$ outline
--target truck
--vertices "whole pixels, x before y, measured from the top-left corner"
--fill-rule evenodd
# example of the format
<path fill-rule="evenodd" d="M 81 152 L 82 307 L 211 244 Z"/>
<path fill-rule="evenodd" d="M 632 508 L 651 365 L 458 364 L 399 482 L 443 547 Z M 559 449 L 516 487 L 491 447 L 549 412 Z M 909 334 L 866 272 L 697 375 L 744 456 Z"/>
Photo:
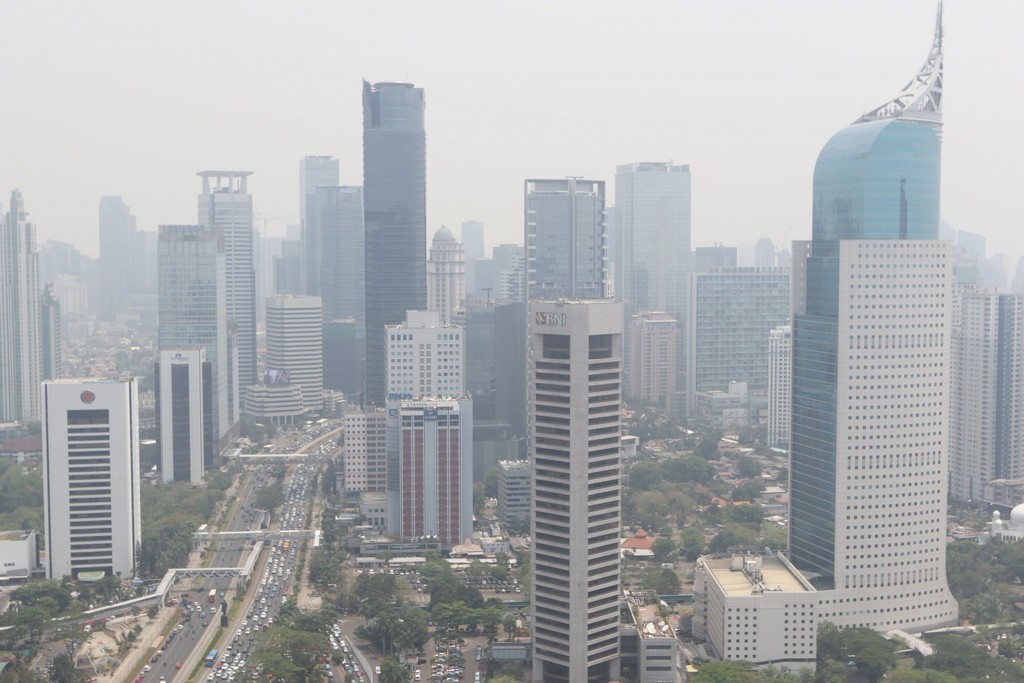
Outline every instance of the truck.
<path fill-rule="evenodd" d="M 217 597 L 217 588 L 211 588 L 208 594 L 208 604 L 215 604 Z"/>

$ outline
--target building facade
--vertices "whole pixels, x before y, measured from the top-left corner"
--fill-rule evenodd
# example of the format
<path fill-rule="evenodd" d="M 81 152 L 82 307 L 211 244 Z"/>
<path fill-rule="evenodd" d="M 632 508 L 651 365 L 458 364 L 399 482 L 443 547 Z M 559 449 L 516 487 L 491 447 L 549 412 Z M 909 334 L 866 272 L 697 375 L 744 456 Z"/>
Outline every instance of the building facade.
<path fill-rule="evenodd" d="M 61 380 L 44 382 L 43 389 L 45 407 L 42 429 L 43 434 L 44 500 L 47 577 L 58 581 L 67 575 L 74 579 L 119 575 L 127 578 L 135 575 L 137 549 L 141 541 L 138 402 L 138 382 L 133 378 L 113 381 L 93 380 Z"/>
<path fill-rule="evenodd" d="M 427 264 L 427 310 L 438 311 L 442 324 L 452 323 L 455 312 L 462 307 L 466 299 L 466 279 L 465 260 L 462 246 L 447 228 L 443 226 L 434 235 Z"/>
<path fill-rule="evenodd" d="M 993 480 L 1024 478 L 1024 337 L 1024 295 L 999 293 L 992 289 L 958 288 L 953 302 L 950 449 L 950 495 L 961 501 L 981 502 L 987 483 Z"/>
<path fill-rule="evenodd" d="M 321 186 L 307 197 L 305 231 L 306 295 L 322 297 L 325 321 L 353 318 L 360 321 L 365 319 L 365 266 L 363 188 L 347 186 Z"/>
<path fill-rule="evenodd" d="M 133 290 L 134 275 L 136 220 L 130 209 L 121 196 L 105 196 L 100 199 L 99 210 L 99 276 L 100 294 L 98 302 L 98 316 L 101 321 L 113 322 L 117 315 L 126 312 L 128 296 Z"/>
<path fill-rule="evenodd" d="M 676 358 L 678 343 L 677 322 L 675 318 L 660 311 L 645 310 L 633 315 L 630 331 L 631 351 L 629 359 L 630 369 L 628 381 L 630 396 L 635 399 L 665 406 L 676 391 Z"/>
<path fill-rule="evenodd" d="M 266 341 L 267 345 L 266 366 L 268 371 L 287 371 L 290 383 L 301 388 L 304 411 L 319 413 L 323 406 L 324 349 L 323 338 L 323 311 L 320 296 L 275 296 L 266 299 Z"/>
<path fill-rule="evenodd" d="M 687 392 L 692 412 L 697 393 L 725 389 L 731 381 L 745 382 L 750 390 L 766 390 L 768 385 L 768 337 L 770 330 L 789 321 L 790 291 L 789 272 L 779 268 L 738 268 L 715 268 L 708 272 L 693 274 L 691 280 L 690 322 L 688 326 L 687 361 Z"/>
<path fill-rule="evenodd" d="M 528 522 L 530 514 L 531 480 L 531 468 L 528 460 L 500 460 L 498 464 L 498 517 L 500 522 L 507 524 L 514 521 L 519 522 Z"/>
<path fill-rule="evenodd" d="M 387 394 L 390 400 L 397 398 L 442 397 L 459 397 L 466 393 L 464 374 L 464 339 L 462 327 L 441 323 L 438 311 L 408 311 L 404 324 L 386 326 Z"/>
<path fill-rule="evenodd" d="M 530 334 L 529 394 L 533 505 L 531 513 L 533 641 L 533 681 L 613 681 L 619 679 L 619 541 L 621 506 L 620 416 L 622 369 L 622 304 L 611 300 L 530 301 Z"/>
<path fill-rule="evenodd" d="M 35 223 L 29 222 L 20 191 L 16 190 L 11 193 L 10 205 L 0 232 L 0 421 L 38 421 L 40 417 L 40 383 L 42 379 L 41 336 L 41 301 Z"/>
<path fill-rule="evenodd" d="M 405 540 L 437 537 L 443 547 L 450 549 L 472 535 L 473 499 L 473 476 L 472 401 L 464 398 L 391 401 L 387 403 L 388 532 Z"/>
<path fill-rule="evenodd" d="M 407 83 L 378 83 L 373 85 L 363 81 L 363 150 L 366 298 L 366 401 L 375 405 L 384 405 L 386 390 L 385 325 L 400 324 L 408 310 L 426 310 L 426 140 L 424 124 L 425 99 L 423 90 Z"/>
<path fill-rule="evenodd" d="M 213 418 L 218 441 L 235 427 L 231 416 L 239 413 L 238 397 L 228 391 L 229 356 L 228 348 L 223 240 L 217 228 L 199 226 L 165 225 L 159 227 L 158 260 L 158 349 L 202 347 L 211 366 Z"/>
<path fill-rule="evenodd" d="M 225 310 L 228 323 L 234 327 L 237 340 L 237 377 L 232 374 L 228 375 L 229 389 L 235 400 L 228 404 L 230 420 L 237 421 L 237 407 L 245 387 L 257 383 L 256 336 L 256 310 L 255 239 L 252 198 L 247 188 L 248 171 L 204 171 L 197 174 L 202 178 L 202 192 L 198 198 L 198 224 L 217 229 L 223 241 L 225 284 Z"/>
<path fill-rule="evenodd" d="M 303 261 L 312 266 L 319 258 L 321 245 L 316 234 L 310 232 L 309 211 L 313 196 L 319 187 L 334 187 L 340 185 L 340 165 L 336 158 L 320 155 L 310 155 L 299 161 L 300 233 L 304 251 Z M 320 296 L 319 292 L 311 290 L 290 293 Z M 304 267 L 302 272 L 309 273 L 312 268 Z"/>
<path fill-rule="evenodd" d="M 768 345 L 768 418 L 767 435 L 769 447 L 789 449 L 789 443 L 792 388 L 792 331 L 790 326 L 784 325 L 772 329 L 769 334 Z"/>
<path fill-rule="evenodd" d="M 212 364 L 207 361 L 204 347 L 175 349 L 165 348 L 160 350 L 155 375 L 155 391 L 157 399 L 157 421 L 159 429 L 160 459 L 160 471 L 164 482 L 185 481 L 201 486 L 206 469 L 213 468 L 217 438 L 214 432 L 212 378 Z"/>
<path fill-rule="evenodd" d="M 48 283 L 43 288 L 41 295 L 40 330 L 41 340 L 41 376 L 43 380 L 60 378 L 63 360 L 63 322 L 60 302 L 55 292 L 53 284 Z"/>
<path fill-rule="evenodd" d="M 386 413 L 381 409 L 346 414 L 344 418 L 345 436 L 342 452 L 345 487 L 346 491 L 383 493 L 387 491 L 387 457 L 386 438 L 387 430 Z"/>
<path fill-rule="evenodd" d="M 529 299 L 586 298 L 604 298 L 613 294 L 609 282 L 607 254 L 607 227 L 605 213 L 605 182 L 566 178 L 525 180 L 525 243 L 527 278 L 527 295 Z"/>
<path fill-rule="evenodd" d="M 958 608 L 946 582 L 946 526 L 953 259 L 951 244 L 938 240 L 941 142 L 942 38 L 940 13 L 932 48 L 920 72 L 899 95 L 834 135 L 819 154 L 814 171 L 811 256 L 806 260 L 806 312 L 793 320 L 793 372 L 791 438 L 790 559 L 799 570 L 816 575 L 819 620 L 883 630 L 899 629 L 914 632 L 958 623 Z"/>

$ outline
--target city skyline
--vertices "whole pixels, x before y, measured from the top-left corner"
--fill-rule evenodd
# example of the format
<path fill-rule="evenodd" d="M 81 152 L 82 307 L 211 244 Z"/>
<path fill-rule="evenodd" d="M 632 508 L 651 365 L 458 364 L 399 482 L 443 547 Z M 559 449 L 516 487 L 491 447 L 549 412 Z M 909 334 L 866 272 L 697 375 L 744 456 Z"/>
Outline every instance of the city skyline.
<path fill-rule="evenodd" d="M 9 143 L 0 186 L 21 189 L 30 200 L 41 241 L 63 238 L 96 255 L 95 203 L 102 195 L 121 194 L 137 216 L 140 230 L 164 223 L 190 223 L 191 176 L 199 167 L 251 168 L 258 229 L 277 236 L 299 221 L 295 164 L 307 153 L 338 157 L 343 184 L 361 185 L 359 79 L 413 81 L 429 93 L 428 232 L 476 218 L 485 223 L 487 246 L 518 240 L 521 178 L 579 175 L 613 182 L 615 165 L 650 160 L 690 164 L 693 172 L 693 244 L 752 244 L 763 234 L 780 244 L 809 236 L 811 203 L 808 188 L 818 141 L 891 93 L 885 77 L 895 65 L 910 72 L 920 59 L 911 47 L 926 38 L 933 1 L 904 2 L 788 3 L 784 6 L 731 2 L 708 7 L 679 7 L 662 2 L 631 10 L 632 23 L 601 3 L 588 12 L 589 30 L 576 37 L 554 32 L 569 7 L 538 8 L 499 8 L 500 21 L 488 21 L 483 9 L 464 3 L 444 3 L 446 22 L 431 22 L 424 8 L 331 7 L 342 26 L 372 25 L 377 12 L 389 12 L 395 38 L 376 47 L 360 34 L 347 41 L 317 40 L 334 26 L 314 4 L 308 12 L 226 6 L 208 14 L 202 27 L 191 21 L 190 5 L 167 22 L 189 22 L 192 52 L 145 29 L 152 8 L 118 7 L 118 21 L 108 21 L 113 3 L 67 23 L 68 33 L 32 6 L 13 8 L 0 52 L 18 54 L 25 67 L 12 75 L 12 89 L 26 96 L 9 121 L 20 135 Z M 1014 152 L 1024 144 L 1007 118 L 984 116 L 993 107 L 1017 109 L 1024 94 L 1001 85 L 1014 42 L 1009 32 L 1024 16 L 1024 7 L 951 3 L 946 10 L 955 65 L 947 75 L 958 87 L 947 108 L 943 218 L 955 227 L 987 235 L 991 252 L 1017 253 L 1013 235 Z M 279 50 L 295 58 L 270 62 L 255 47 L 260 40 L 203 41 L 231 20 L 252 37 L 273 30 Z M 226 52 L 244 62 L 230 88 L 184 76 Z M 568 55 L 593 67 L 551 86 L 535 77 L 537 64 Z M 310 78 L 339 83 L 314 110 L 284 104 L 313 87 Z M 634 99 L 637 89 L 645 91 L 645 107 L 607 107 L 610 98 Z M 62 168 L 91 170 L 54 183 L 54 161 Z M 54 38 L 51 53 L 25 38 L 42 33 Z M 531 51 L 516 50 L 519 28 L 530 31 Z M 63 120 L 63 98 L 75 98 L 77 117 Z M 207 103 L 201 113 L 184 109 L 197 97 Z M 298 79 L 285 72 L 301 59 L 305 65 Z M 168 72 L 162 55 L 173 50 L 176 68 Z M 516 92 L 516 107 L 508 106 L 507 92 Z M 261 111 L 250 120 L 236 111 Z M 606 50 L 637 43 L 637 50 Z M 103 49 L 82 43 L 92 36 Z M 48 88 L 30 87 L 44 77 Z M 89 166 L 102 155 L 103 168 Z"/>

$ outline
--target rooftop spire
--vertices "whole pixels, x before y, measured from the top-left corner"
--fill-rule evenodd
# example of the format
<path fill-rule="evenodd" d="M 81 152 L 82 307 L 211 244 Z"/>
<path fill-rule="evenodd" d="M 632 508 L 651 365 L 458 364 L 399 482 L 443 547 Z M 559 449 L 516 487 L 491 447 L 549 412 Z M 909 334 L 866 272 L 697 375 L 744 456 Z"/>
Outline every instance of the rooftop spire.
<path fill-rule="evenodd" d="M 926 60 L 913 79 L 893 98 L 861 116 L 854 124 L 889 118 L 897 118 L 941 124 L 941 111 L 943 80 L 943 4 L 941 0 L 938 4 L 935 30 L 932 47 Z"/>

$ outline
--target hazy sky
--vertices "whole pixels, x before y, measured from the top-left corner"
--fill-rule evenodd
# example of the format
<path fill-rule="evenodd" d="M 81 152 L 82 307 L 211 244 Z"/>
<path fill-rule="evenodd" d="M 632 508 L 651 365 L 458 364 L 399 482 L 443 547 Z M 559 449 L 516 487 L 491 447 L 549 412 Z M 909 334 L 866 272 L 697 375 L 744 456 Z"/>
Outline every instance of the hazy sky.
<path fill-rule="evenodd" d="M 816 154 L 832 134 L 895 93 L 914 75 L 930 48 L 936 3 L 932 0 L 695 0 L 553 2 L 539 1 L 259 1 L 217 0 L 46 2 L 6 2 L 0 28 L 0 63 L 4 64 L 0 140 L 0 200 L 6 210 L 10 189 L 21 188 L 42 240 L 60 238 L 96 255 L 98 201 L 105 194 L 123 195 L 143 228 L 196 221 L 197 171 L 209 168 L 248 170 L 260 228 L 273 235 L 298 222 L 298 159 L 307 154 L 338 156 L 343 184 L 361 184 L 361 81 L 410 81 L 425 88 L 427 104 L 428 236 L 442 224 L 456 228 L 470 218 L 484 221 L 487 245 L 522 241 L 523 178 L 575 175 L 609 180 L 609 195 L 617 163 L 665 159 L 690 164 L 693 180 L 693 244 L 747 244 L 766 234 L 779 243 L 810 236 L 811 178 Z M 986 234 L 990 252 L 1024 252 L 1019 196 L 1024 190 L 1024 59 L 1020 48 L 1024 6 L 1019 0 L 948 0 L 946 8 L 946 66 L 942 214 L 954 227 Z"/>

